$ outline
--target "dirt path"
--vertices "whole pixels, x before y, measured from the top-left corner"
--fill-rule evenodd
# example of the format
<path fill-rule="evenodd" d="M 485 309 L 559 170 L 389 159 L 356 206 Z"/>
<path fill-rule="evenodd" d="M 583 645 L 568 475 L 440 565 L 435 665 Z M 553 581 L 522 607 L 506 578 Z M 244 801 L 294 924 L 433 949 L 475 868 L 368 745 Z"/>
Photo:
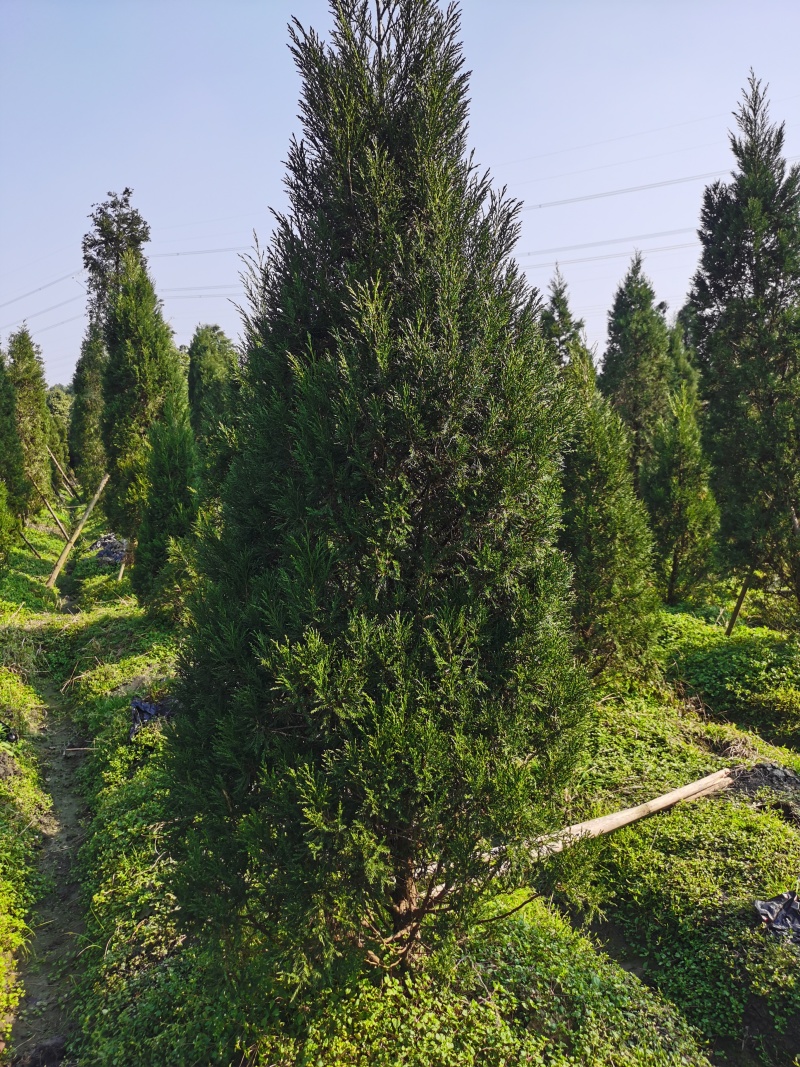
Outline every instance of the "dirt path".
<path fill-rule="evenodd" d="M 34 741 L 45 786 L 52 799 L 52 809 L 42 826 L 43 838 L 40 869 L 47 879 L 46 894 L 35 908 L 31 921 L 33 935 L 27 951 L 19 961 L 19 977 L 25 992 L 14 1018 L 11 1036 L 12 1064 L 21 1067 L 49 1067 L 56 1064 L 69 1067 L 64 1050 L 71 1033 L 68 1011 L 72 988 L 72 976 L 78 950 L 78 937 L 83 930 L 77 880 L 74 871 L 78 848 L 83 838 L 84 805 L 79 794 L 75 777 L 83 757 L 81 753 L 63 755 L 67 748 L 82 745 L 64 708 L 61 693 L 41 686 L 40 693 L 46 703 Z"/>

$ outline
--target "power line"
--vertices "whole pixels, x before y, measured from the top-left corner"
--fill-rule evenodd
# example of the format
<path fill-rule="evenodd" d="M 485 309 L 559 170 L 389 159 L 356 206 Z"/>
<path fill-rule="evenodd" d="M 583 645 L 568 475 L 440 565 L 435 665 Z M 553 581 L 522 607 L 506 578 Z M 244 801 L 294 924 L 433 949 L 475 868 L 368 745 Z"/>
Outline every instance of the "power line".
<path fill-rule="evenodd" d="M 78 315 L 38 329 L 34 332 L 38 334 L 70 322 L 76 321 L 78 319 L 84 318 L 84 313 Z"/>
<path fill-rule="evenodd" d="M 631 241 L 678 235 L 695 232 L 695 227 L 683 228 L 649 233 L 585 243 L 566 246 L 547 248 L 533 252 L 517 253 L 517 257 L 543 255 L 603 246 Z"/>
<path fill-rule="evenodd" d="M 718 177 L 728 172 L 726 171 L 715 171 L 634 186 L 616 189 L 574 197 L 524 206 L 521 211 L 529 211 L 616 196 L 668 186 L 686 183 L 693 181 Z"/>
<path fill-rule="evenodd" d="M 189 251 L 164 253 L 152 254 L 148 259 L 198 255 L 225 252 L 238 252 L 251 250 L 251 246 L 233 246 L 229 247 L 212 248 Z"/>
<path fill-rule="evenodd" d="M 542 267 L 552 267 L 559 265 L 587 263 L 618 258 L 624 258 L 630 256 L 630 250 L 606 254 L 597 256 L 585 257 L 526 265 L 522 268 L 527 271 Z M 648 254 L 696 247 L 700 242 L 695 241 L 669 245 L 643 250 Z"/>
<path fill-rule="evenodd" d="M 497 166 L 508 166 L 518 163 L 527 162 L 589 148 L 617 142 L 657 132 L 661 132 L 715 119 L 730 116 L 731 112 L 727 111 L 707 116 L 658 127 L 605 139 L 580 145 L 542 153 L 505 162 Z M 794 94 L 788 97 L 771 101 L 772 105 L 797 99 L 800 94 Z"/>
<path fill-rule="evenodd" d="M 659 181 L 630 187 L 626 187 L 595 193 L 536 204 L 528 205 L 521 208 L 523 212 L 593 200 L 680 184 L 698 180 L 719 177 L 731 172 L 728 170 L 721 170 Z M 795 162 L 800 156 L 786 157 L 786 162 Z"/>
<path fill-rule="evenodd" d="M 71 278 L 74 278 L 78 272 L 73 272 L 40 286 L 33 290 L 0 304 L 0 308 L 3 308 L 55 285 Z"/>
<path fill-rule="evenodd" d="M 22 324 L 31 318 L 37 317 L 55 309 L 62 307 L 77 300 L 82 299 L 83 294 L 79 294 L 74 297 L 26 316 L 22 319 L 12 324 L 8 324 L 0 328 L 0 330 L 9 329 Z"/>

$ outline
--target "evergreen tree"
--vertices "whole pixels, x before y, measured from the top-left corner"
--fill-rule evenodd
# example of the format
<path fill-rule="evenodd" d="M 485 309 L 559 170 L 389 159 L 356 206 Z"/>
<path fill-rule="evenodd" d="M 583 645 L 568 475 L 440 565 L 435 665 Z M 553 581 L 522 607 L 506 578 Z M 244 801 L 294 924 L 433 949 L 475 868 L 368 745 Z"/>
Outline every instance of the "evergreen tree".
<path fill-rule="evenodd" d="M 152 425 L 160 415 L 164 399 L 180 361 L 172 339 L 172 331 L 164 320 L 160 305 L 146 267 L 137 255 L 129 251 L 124 254 L 119 286 L 107 310 L 106 327 L 107 358 L 103 382 L 103 436 L 110 477 L 104 500 L 106 512 L 117 533 L 133 539 L 137 537 L 148 493 L 147 474 L 148 434 Z"/>
<path fill-rule="evenodd" d="M 696 594 L 698 584 L 708 575 L 712 564 L 715 537 L 719 524 L 718 509 L 709 485 L 709 465 L 703 450 L 697 416 L 697 399 L 691 385 L 684 381 L 680 390 L 670 398 L 670 414 L 660 422 L 655 435 L 652 457 L 643 474 L 643 492 L 648 508 L 655 538 L 663 594 L 667 604 L 674 605 Z"/>
<path fill-rule="evenodd" d="M 94 205 L 89 217 L 93 227 L 84 237 L 82 244 L 84 267 L 88 274 L 89 316 L 93 322 L 102 323 L 121 279 L 125 254 L 129 251 L 137 260 L 142 258 L 141 248 L 150 240 L 150 228 L 137 209 L 133 208 L 130 203 L 133 190 L 126 187 L 121 195 L 110 191 L 106 202 Z"/>
<path fill-rule="evenodd" d="M 90 492 L 96 487 L 106 470 L 107 463 L 102 433 L 102 425 L 104 405 L 103 396 L 103 383 L 107 361 L 107 356 L 101 326 L 96 322 L 90 322 L 81 347 L 81 353 L 76 366 L 72 384 L 74 396 L 69 427 L 69 448 L 72 466 L 84 490 Z"/>
<path fill-rule="evenodd" d="M 668 338 L 667 363 L 667 382 L 669 397 L 680 392 L 685 387 L 696 402 L 698 397 L 699 381 L 699 374 L 694 361 L 694 356 L 690 346 L 686 343 L 684 328 L 678 319 L 669 330 Z"/>
<path fill-rule="evenodd" d="M 332 4 L 334 30 L 329 47 L 295 23 L 292 48 L 303 79 L 303 141 L 289 148 L 288 203 L 263 262 L 253 261 L 238 446 L 224 491 L 222 528 L 208 532 L 201 551 L 205 576 L 183 662 L 175 778 L 193 823 L 187 842 L 199 879 L 180 888 L 184 914 L 223 913 L 263 930 L 286 971 L 299 979 L 341 952 L 406 958 L 432 929 L 460 924 L 486 893 L 533 877 L 527 839 L 561 824 L 560 802 L 576 754 L 585 707 L 585 677 L 573 660 L 567 614 L 570 574 L 556 543 L 559 520 L 558 456 L 564 414 L 554 361 L 538 329 L 538 307 L 510 254 L 518 234 L 517 206 L 494 193 L 466 155 L 467 91 L 455 8 L 442 12 L 433 0 L 385 0 L 374 5 L 354 1 Z"/>
<path fill-rule="evenodd" d="M 721 512 L 721 537 L 730 564 L 750 573 L 757 567 L 773 568 L 800 601 L 800 166 L 788 166 L 784 157 L 784 125 L 771 124 L 765 87 L 752 73 L 736 116 L 738 131 L 729 137 L 737 168 L 730 182 L 717 181 L 705 190 L 701 218 L 702 256 L 692 289 L 698 357 L 708 406 L 704 429 L 713 468 L 713 487 Z"/>
<path fill-rule="evenodd" d="M 658 630 L 658 605 L 652 563 L 652 539 L 644 506 L 635 494 L 630 464 L 631 439 L 618 414 L 598 390 L 590 353 L 574 347 L 565 372 L 572 400 L 573 431 L 564 462 L 563 485 L 563 528 L 561 544 L 574 566 L 574 622 L 580 638 L 582 654 L 595 674 L 607 669 L 626 670 L 647 668 L 650 664 L 653 642 Z"/>
<path fill-rule="evenodd" d="M 6 504 L 14 516 L 21 517 L 26 513 L 34 488 L 25 477 L 24 456 L 17 429 L 16 402 L 15 390 L 8 372 L 5 355 L 0 350 L 0 480 L 6 489 Z"/>
<path fill-rule="evenodd" d="M 2 571 L 5 567 L 17 533 L 19 522 L 12 509 L 6 484 L 0 478 L 0 571 Z"/>
<path fill-rule="evenodd" d="M 636 252 L 625 277 L 617 290 L 609 316 L 608 339 L 599 385 L 604 395 L 609 398 L 630 432 L 632 445 L 631 457 L 635 483 L 638 491 L 641 464 L 649 457 L 652 437 L 657 421 L 667 412 L 669 391 L 669 340 L 663 305 L 656 305 L 654 289 L 642 270 L 642 255 Z"/>
<path fill-rule="evenodd" d="M 144 508 L 132 577 L 133 588 L 142 601 L 149 597 L 167 560 L 170 539 L 184 538 L 189 534 L 196 515 L 196 450 L 189 415 L 186 380 L 181 368 L 176 366 L 169 382 L 161 415 L 150 427 L 146 477 L 148 493 Z"/>
<path fill-rule="evenodd" d="M 188 351 L 189 359 L 188 384 L 191 421 L 203 469 L 204 491 L 206 495 L 218 495 L 231 458 L 231 438 L 238 395 L 238 356 L 233 344 L 218 326 L 206 325 L 197 327 Z"/>
<path fill-rule="evenodd" d="M 51 421 L 46 398 L 46 387 L 43 364 L 39 348 L 34 343 L 27 326 L 23 326 L 10 336 L 8 344 L 8 366 L 7 373 L 15 394 L 15 414 L 17 433 L 22 448 L 24 476 L 31 488 L 27 498 L 26 511 L 32 507 L 34 484 L 44 493 L 48 493 L 50 485 L 51 464 L 47 452 Z"/>
<path fill-rule="evenodd" d="M 549 286 L 549 299 L 541 314 L 541 325 L 543 334 L 554 347 L 559 362 L 563 365 L 569 362 L 571 351 L 575 346 L 584 347 L 584 321 L 573 318 L 569 304 L 568 289 L 566 282 L 558 266 Z"/>
<path fill-rule="evenodd" d="M 70 390 L 59 384 L 47 389 L 46 398 L 49 415 L 48 438 L 48 445 L 51 451 L 65 471 L 69 468 L 68 436 L 73 396 Z M 51 467 L 51 483 L 53 492 L 57 494 L 61 491 L 62 481 L 54 462 Z"/>

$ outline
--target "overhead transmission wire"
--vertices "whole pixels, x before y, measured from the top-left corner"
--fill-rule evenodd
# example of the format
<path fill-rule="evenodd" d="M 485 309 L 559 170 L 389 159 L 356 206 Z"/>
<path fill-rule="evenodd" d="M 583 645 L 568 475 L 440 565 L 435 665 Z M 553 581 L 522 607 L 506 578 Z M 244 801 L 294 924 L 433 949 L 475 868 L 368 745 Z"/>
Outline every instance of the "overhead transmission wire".
<path fill-rule="evenodd" d="M 525 212 L 589 201 L 665 187 L 722 176 L 730 171 L 722 170 L 720 171 L 708 172 L 625 187 L 535 204 L 522 206 L 521 211 Z M 167 253 L 156 253 L 147 258 L 162 258 L 182 256 L 208 254 L 233 251 L 247 251 L 250 246 L 227 246 L 223 247 Z M 27 316 L 21 321 L 38 316 L 74 300 L 76 297 Z M 613 258 L 617 258 L 620 254 L 614 253 L 606 256 L 594 257 L 588 257 L 570 262 L 577 262 Z M 619 238 L 603 242 L 589 243 L 585 247 L 593 245 L 599 246 L 605 243 L 615 243 L 634 238 Z M 661 248 L 646 250 L 652 252 L 673 250 L 679 247 L 689 247 L 689 244 L 682 246 L 665 246 Z M 65 280 L 80 272 L 73 272 L 39 288 L 45 288 L 58 282 Z M 786 158 L 786 162 L 793 162 L 800 159 L 800 155 Z M 29 293 L 7 302 L 5 306 L 22 298 Z M 0 330 L 9 328 L 19 323 L 15 323 L 10 326 L 0 327 Z M 526 253 L 523 255 L 534 255 L 537 253 Z M 661 231 L 665 235 L 671 231 Z M 641 235 L 640 239 L 644 239 L 646 235 Z M 535 264 L 531 267 L 546 264 Z M 173 299 L 179 298 L 173 295 Z"/>

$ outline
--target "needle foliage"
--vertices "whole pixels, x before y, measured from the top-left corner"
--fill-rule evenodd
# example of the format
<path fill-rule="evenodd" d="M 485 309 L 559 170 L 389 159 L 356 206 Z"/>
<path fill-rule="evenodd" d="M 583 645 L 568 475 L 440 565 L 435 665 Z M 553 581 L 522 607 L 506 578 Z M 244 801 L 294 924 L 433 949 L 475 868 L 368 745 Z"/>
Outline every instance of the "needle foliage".
<path fill-rule="evenodd" d="M 565 434 L 566 403 L 554 361 L 539 331 L 537 302 L 510 256 L 518 231 L 518 205 L 495 191 L 467 154 L 467 89 L 456 10 L 425 0 L 350 1 L 334 4 L 331 43 L 293 24 L 292 50 L 301 75 L 303 139 L 291 143 L 286 180 L 289 204 L 263 257 L 252 264 L 237 455 L 223 495 L 221 527 L 208 531 L 200 552 L 204 577 L 184 658 L 176 776 L 193 829 L 183 840 L 197 878 L 180 889 L 184 913 L 251 924 L 297 981 L 349 954 L 388 965 L 413 959 L 421 942 L 464 923 L 487 891 L 532 877 L 527 839 L 561 824 L 561 799 L 578 752 L 586 704 L 585 676 L 574 660 L 569 629 L 569 568 L 559 548 L 559 449 Z"/>

